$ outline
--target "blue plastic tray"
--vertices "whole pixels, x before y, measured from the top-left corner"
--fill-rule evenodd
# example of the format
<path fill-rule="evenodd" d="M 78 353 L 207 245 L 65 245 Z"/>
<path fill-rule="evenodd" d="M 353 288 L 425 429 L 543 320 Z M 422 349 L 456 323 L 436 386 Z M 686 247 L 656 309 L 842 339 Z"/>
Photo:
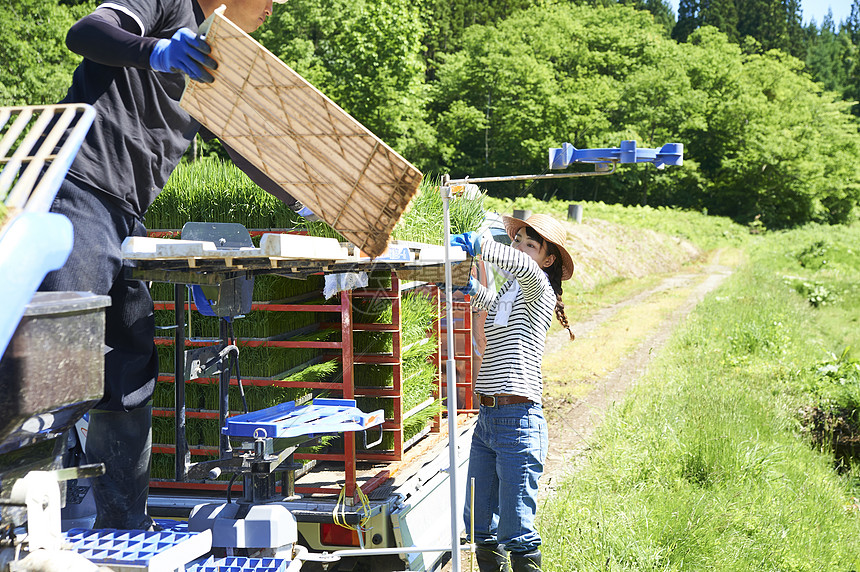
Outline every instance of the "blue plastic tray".
<path fill-rule="evenodd" d="M 186 572 L 284 572 L 289 562 L 282 559 L 268 558 L 229 557 L 221 558 L 209 557 L 205 561 L 197 563 L 193 563 L 186 568 Z"/>
<path fill-rule="evenodd" d="M 292 401 L 261 410 L 228 418 L 221 433 L 236 437 L 257 437 L 282 438 L 359 431 L 381 424 L 384 420 L 384 410 L 378 410 L 371 413 L 364 413 L 356 407 L 356 401 L 347 399 L 314 399 L 310 404 L 298 406 Z"/>
<path fill-rule="evenodd" d="M 168 530 L 153 532 L 107 529 L 96 530 L 80 529 L 71 529 L 64 533 L 64 538 L 74 551 L 95 563 L 107 566 L 139 567 L 146 570 L 175 570 L 204 555 L 211 549 L 211 533 L 207 531 L 201 533 L 179 532 Z"/>

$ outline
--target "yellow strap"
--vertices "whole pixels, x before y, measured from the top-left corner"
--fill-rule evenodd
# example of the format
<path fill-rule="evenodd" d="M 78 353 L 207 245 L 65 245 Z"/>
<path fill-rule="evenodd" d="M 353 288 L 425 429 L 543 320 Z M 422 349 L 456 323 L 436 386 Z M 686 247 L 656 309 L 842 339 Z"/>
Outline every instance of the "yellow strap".
<path fill-rule="evenodd" d="M 367 497 L 360 487 L 357 488 L 357 494 L 359 498 L 360 504 L 363 514 L 363 516 L 357 526 L 352 526 L 346 523 L 345 512 L 346 514 L 345 495 L 345 485 L 339 493 L 338 499 L 332 513 L 334 523 L 339 526 L 352 530 L 356 530 L 363 529 L 370 516 L 371 507 Z"/>

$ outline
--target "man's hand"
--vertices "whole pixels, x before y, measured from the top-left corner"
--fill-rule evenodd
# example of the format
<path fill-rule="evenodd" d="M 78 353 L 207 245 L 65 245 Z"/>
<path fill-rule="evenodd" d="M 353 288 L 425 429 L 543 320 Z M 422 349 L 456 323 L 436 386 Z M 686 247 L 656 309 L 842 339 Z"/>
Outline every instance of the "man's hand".
<path fill-rule="evenodd" d="M 189 28 L 181 28 L 169 39 L 162 39 L 157 42 L 150 57 L 150 64 L 153 70 L 161 72 L 181 72 L 187 74 L 191 79 L 207 83 L 213 82 L 214 78 L 210 71 L 217 69 L 217 62 L 208 55 L 212 50 L 206 41 L 198 37 Z"/>
<path fill-rule="evenodd" d="M 464 250 L 469 256 L 476 256 L 480 254 L 480 235 L 474 231 L 461 234 L 453 235 L 450 238 L 450 246 L 458 246 Z"/>

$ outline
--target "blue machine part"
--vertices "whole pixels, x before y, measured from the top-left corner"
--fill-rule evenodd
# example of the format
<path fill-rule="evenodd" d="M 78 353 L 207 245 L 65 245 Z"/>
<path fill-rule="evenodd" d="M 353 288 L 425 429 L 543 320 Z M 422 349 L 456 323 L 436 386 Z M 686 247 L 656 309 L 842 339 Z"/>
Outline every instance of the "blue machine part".
<path fill-rule="evenodd" d="M 191 287 L 192 295 L 192 301 L 200 314 L 204 316 L 214 317 L 218 316 L 212 308 L 212 303 L 206 295 L 203 289 L 200 285 L 194 285 Z M 229 322 L 232 322 L 232 317 L 228 316 L 224 318 Z"/>
<path fill-rule="evenodd" d="M 188 522 L 186 521 L 169 519 L 165 518 L 163 519 L 153 519 L 155 523 L 159 525 L 164 530 L 180 533 L 189 533 Z"/>
<path fill-rule="evenodd" d="M 652 163 L 658 168 L 662 168 L 667 165 L 672 166 L 681 166 L 683 162 L 683 143 L 668 143 L 659 148 L 638 148 L 635 140 L 622 141 L 620 148 L 578 149 L 568 143 L 564 143 L 561 148 L 549 148 L 549 168 L 553 170 L 567 169 L 572 163 L 620 163 L 624 164 L 635 163 Z"/>
<path fill-rule="evenodd" d="M 292 401 L 261 410 L 227 418 L 226 425 L 222 430 L 223 434 L 235 437 L 256 437 L 281 438 L 301 436 L 310 436 L 351 431 L 360 431 L 381 424 L 384 420 L 384 410 L 379 410 L 366 414 L 356 407 L 356 401 L 348 399 L 325 399 L 319 398 L 306 405 L 298 406 Z"/>
<path fill-rule="evenodd" d="M 83 556 L 92 562 L 106 566 L 129 567 L 138 567 L 149 571 L 182 569 L 184 565 L 202 556 L 211 550 L 211 533 L 207 531 L 202 533 L 178 532 L 167 530 L 155 532 L 110 529 L 92 530 L 75 528 L 64 533 L 64 538 L 73 551 Z"/>
<path fill-rule="evenodd" d="M 193 563 L 186 568 L 186 572 L 284 572 L 287 568 L 288 561 L 282 559 L 272 558 L 263 558 L 231 557 L 221 558 L 209 557 L 204 562 Z"/>

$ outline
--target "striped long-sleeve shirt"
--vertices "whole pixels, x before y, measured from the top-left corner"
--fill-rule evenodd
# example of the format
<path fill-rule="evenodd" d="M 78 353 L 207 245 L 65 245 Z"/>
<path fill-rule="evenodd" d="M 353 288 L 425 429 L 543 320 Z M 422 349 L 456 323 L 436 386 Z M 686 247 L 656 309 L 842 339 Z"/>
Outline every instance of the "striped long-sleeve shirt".
<path fill-rule="evenodd" d="M 542 385 L 541 362 L 548 330 L 550 326 L 556 302 L 556 296 L 545 273 L 534 260 L 524 253 L 492 240 L 484 240 L 481 245 L 481 255 L 484 260 L 493 263 L 512 274 L 514 278 L 506 282 L 496 294 L 481 285 L 472 298 L 472 306 L 488 311 L 485 327 L 487 345 L 476 382 L 476 392 L 488 395 L 503 393 L 524 396 L 537 403 L 542 402 Z M 517 282 L 520 287 L 514 299 L 506 325 L 497 324 L 496 319 L 500 311 L 504 314 L 505 295 Z"/>

